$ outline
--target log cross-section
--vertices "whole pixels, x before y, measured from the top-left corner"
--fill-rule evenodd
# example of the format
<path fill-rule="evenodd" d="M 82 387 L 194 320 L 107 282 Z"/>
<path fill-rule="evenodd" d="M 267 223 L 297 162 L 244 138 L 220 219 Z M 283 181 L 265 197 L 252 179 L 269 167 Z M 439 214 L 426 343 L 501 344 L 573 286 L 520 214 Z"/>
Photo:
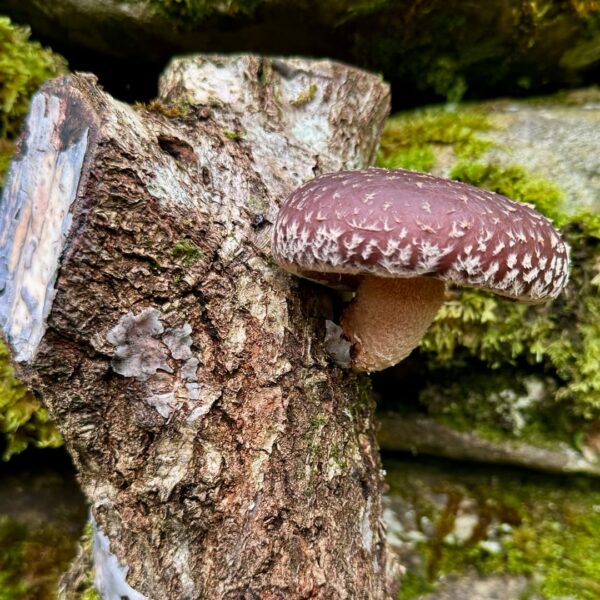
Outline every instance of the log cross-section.
<path fill-rule="evenodd" d="M 91 506 L 95 530 L 96 585 L 104 598 L 198 599 L 376 599 L 389 597 L 394 576 L 381 525 L 381 473 L 373 426 L 373 406 L 362 379 L 336 366 L 324 350 L 327 319 L 335 319 L 336 301 L 326 289 L 300 281 L 279 270 L 269 257 L 270 227 L 280 202 L 294 187 L 322 172 L 366 166 L 373 160 L 380 131 L 389 108 L 389 90 L 379 77 L 328 61 L 209 56 L 175 60 L 161 79 L 159 99 L 145 106 L 128 107 L 104 93 L 91 76 L 74 75 L 47 83 L 35 97 L 0 204 L 0 323 L 21 377 L 45 403 L 62 433 Z"/>

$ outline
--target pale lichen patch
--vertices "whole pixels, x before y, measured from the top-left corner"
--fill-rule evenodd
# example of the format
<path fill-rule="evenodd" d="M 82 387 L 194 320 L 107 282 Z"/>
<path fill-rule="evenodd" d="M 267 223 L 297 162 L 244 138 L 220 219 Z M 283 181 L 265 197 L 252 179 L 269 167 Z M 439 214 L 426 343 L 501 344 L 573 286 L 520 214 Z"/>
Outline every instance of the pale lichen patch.
<path fill-rule="evenodd" d="M 121 317 L 117 325 L 107 333 L 107 341 L 115 347 L 115 349 L 111 365 L 114 371 L 126 377 L 135 377 L 142 380 L 146 380 L 160 369 L 171 374 L 172 370 L 168 363 L 167 349 L 158 337 L 165 331 L 160 319 L 161 313 L 155 308 L 146 308 L 137 315 L 128 313 Z"/>

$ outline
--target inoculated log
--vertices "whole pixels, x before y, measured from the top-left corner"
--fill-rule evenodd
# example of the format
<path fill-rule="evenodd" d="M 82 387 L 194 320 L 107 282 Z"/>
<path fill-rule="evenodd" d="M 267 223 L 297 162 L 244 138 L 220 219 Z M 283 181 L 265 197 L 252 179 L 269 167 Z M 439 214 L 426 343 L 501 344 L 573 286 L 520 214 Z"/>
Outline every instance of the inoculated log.
<path fill-rule="evenodd" d="M 391 593 L 392 570 L 381 525 L 381 475 L 373 424 L 373 406 L 359 378 L 337 367 L 324 351 L 325 321 L 334 317 L 335 302 L 326 290 L 283 273 L 270 261 L 270 227 L 279 203 L 294 187 L 321 172 L 364 166 L 372 161 L 389 102 L 389 90 L 379 77 L 326 61 L 212 56 L 176 60 L 161 79 L 159 100 L 142 107 L 124 106 L 100 90 L 91 76 L 76 75 L 50 82 L 35 96 L 17 156 L 9 173 L 0 212 L 0 272 L 4 285 L 0 299 L 0 323 L 22 377 L 44 401 L 63 434 L 90 504 L 95 527 L 96 581 L 104 596 L 159 599 L 208 598 L 387 598 Z"/>

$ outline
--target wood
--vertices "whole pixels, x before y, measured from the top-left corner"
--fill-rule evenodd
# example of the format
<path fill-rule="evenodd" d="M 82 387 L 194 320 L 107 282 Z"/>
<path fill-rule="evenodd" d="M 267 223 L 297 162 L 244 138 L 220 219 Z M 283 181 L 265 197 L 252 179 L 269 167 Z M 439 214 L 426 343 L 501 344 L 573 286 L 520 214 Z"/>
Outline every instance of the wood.
<path fill-rule="evenodd" d="M 486 463 L 505 464 L 555 473 L 600 476 L 600 465 L 595 459 L 593 450 L 584 448 L 581 452 L 562 442 L 548 443 L 544 446 L 515 440 L 489 440 L 474 431 L 459 431 L 425 416 L 410 416 L 389 412 L 380 415 L 380 425 L 378 431 L 378 441 L 384 451 L 440 456 L 456 460 L 462 460 Z"/>
<path fill-rule="evenodd" d="M 373 405 L 362 378 L 336 367 L 323 348 L 326 320 L 339 317 L 335 296 L 324 288 L 293 278 L 272 264 L 269 250 L 270 228 L 279 202 L 297 185 L 321 172 L 364 166 L 374 159 L 379 133 L 389 109 L 389 90 L 379 77 L 327 61 L 210 56 L 175 60 L 160 81 L 160 101 L 132 109 L 106 95 L 90 76 L 76 75 L 50 82 L 36 96 L 5 191 L 0 216 L 0 264 L 7 281 L 0 302 L 3 332 L 14 351 L 19 374 L 45 403 L 62 432 L 91 506 L 95 527 L 96 582 L 105 598 L 119 597 L 164 599 L 387 598 L 392 594 L 397 571 L 385 545 L 381 506 L 382 480 L 373 422 Z"/>

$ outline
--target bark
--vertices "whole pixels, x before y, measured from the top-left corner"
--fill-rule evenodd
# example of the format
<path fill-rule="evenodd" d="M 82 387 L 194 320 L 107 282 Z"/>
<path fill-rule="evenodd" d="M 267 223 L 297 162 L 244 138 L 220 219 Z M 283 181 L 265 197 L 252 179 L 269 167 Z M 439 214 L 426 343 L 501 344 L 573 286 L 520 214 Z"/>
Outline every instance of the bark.
<path fill-rule="evenodd" d="M 14 353 L 19 374 L 44 401 L 63 434 L 92 509 L 97 582 L 105 597 L 154 598 L 387 598 L 392 592 L 394 568 L 387 551 L 381 520 L 381 473 L 373 424 L 373 406 L 362 379 L 335 366 L 324 350 L 325 321 L 336 317 L 336 300 L 328 290 L 282 273 L 269 258 L 270 226 L 280 201 L 295 186 L 321 172 L 364 166 L 372 161 L 389 102 L 389 90 L 379 77 L 327 61 L 212 56 L 175 60 L 160 81 L 160 101 L 136 109 L 113 100 L 96 85 L 92 76 L 76 75 L 50 82 L 37 94 L 6 185 L 0 215 L 0 263 L 6 283 L 0 299 L 0 323 Z"/>

